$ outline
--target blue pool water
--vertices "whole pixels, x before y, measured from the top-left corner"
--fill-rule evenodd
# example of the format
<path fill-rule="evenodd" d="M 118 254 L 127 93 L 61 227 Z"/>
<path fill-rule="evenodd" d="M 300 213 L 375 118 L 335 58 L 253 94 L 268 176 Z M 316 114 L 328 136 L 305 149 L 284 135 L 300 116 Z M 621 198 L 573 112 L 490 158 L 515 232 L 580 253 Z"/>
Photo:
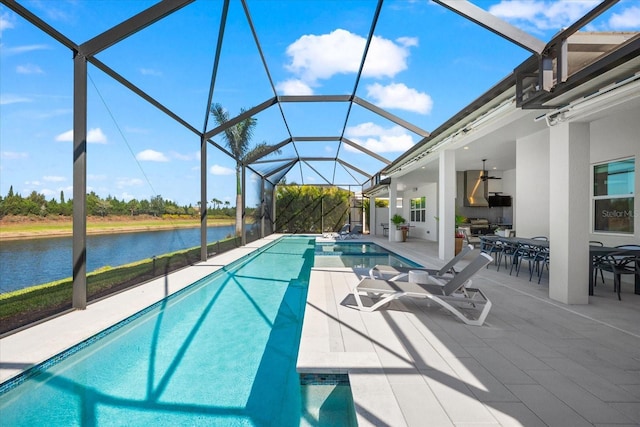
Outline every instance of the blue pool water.
<path fill-rule="evenodd" d="M 315 241 L 308 237 L 283 238 L 253 256 L 224 269 L 155 305 L 114 331 L 104 334 L 58 362 L 43 367 L 19 385 L 11 387 L 0 396 L 0 414 L 3 426 L 144 425 L 298 426 L 301 419 L 301 398 L 300 381 L 295 369 L 310 272 L 314 259 Z"/>
<path fill-rule="evenodd" d="M 315 247 L 315 266 L 320 267 L 343 267 L 370 268 L 376 265 L 381 264 L 390 265 L 398 267 L 420 267 L 420 265 L 394 253 L 374 243 L 368 242 L 343 242 L 318 242 Z"/>
<path fill-rule="evenodd" d="M 296 236 L 282 239 L 206 278 L 57 357 L 30 371 L 19 380 L 0 385 L 0 418 L 2 426 L 142 425 L 307 426 L 356 425 L 350 388 L 344 384 L 303 384 L 295 369 L 310 272 L 314 263 L 336 262 L 342 266 L 371 266 L 382 263 L 403 266 L 417 265 L 372 243 L 344 242 L 316 245 L 313 237 Z"/>

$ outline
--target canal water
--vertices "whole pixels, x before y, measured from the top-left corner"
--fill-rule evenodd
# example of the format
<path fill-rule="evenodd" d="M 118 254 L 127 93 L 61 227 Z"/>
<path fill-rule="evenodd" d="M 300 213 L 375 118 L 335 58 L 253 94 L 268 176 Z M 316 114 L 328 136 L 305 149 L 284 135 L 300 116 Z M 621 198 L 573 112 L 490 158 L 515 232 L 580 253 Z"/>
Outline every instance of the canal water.
<path fill-rule="evenodd" d="M 0 293 L 7 292 L 66 278 L 72 276 L 72 237 L 57 237 L 0 242 Z M 115 267 L 151 257 L 189 248 L 200 246 L 200 228 L 195 228 L 183 229 L 87 236 L 87 271 L 90 272 L 105 266 Z M 208 227 L 206 240 L 210 243 L 234 235 L 235 225 Z"/>

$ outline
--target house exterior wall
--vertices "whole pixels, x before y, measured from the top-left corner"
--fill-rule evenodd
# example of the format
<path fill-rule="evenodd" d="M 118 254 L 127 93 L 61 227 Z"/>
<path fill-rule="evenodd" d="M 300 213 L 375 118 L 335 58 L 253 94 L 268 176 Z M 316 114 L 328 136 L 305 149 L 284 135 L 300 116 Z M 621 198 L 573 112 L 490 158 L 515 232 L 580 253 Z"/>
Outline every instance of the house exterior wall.
<path fill-rule="evenodd" d="M 515 224 L 516 216 L 516 212 L 514 208 L 517 196 L 516 190 L 517 190 L 516 186 L 517 176 L 515 168 L 513 169 L 504 171 L 502 175 L 503 179 L 502 180 L 503 184 L 502 189 L 504 195 L 508 195 L 512 197 L 512 208 L 503 208 L 503 217 L 505 222 L 510 222 L 512 225 Z M 515 226 L 512 227 L 515 229 Z"/>
<path fill-rule="evenodd" d="M 375 207 L 375 221 L 372 225 L 372 234 L 383 236 L 384 234 L 383 229 L 380 223 L 389 223 L 389 209 L 386 207 Z"/>
<path fill-rule="evenodd" d="M 590 127 L 591 148 L 590 157 L 591 167 L 590 178 L 592 182 L 593 165 L 622 158 L 635 157 L 635 194 L 634 209 L 635 213 L 634 224 L 634 235 L 627 235 L 603 233 L 592 233 L 593 226 L 590 221 L 590 240 L 602 241 L 606 246 L 614 246 L 626 244 L 640 244 L 640 119 L 640 108 L 632 110 L 615 113 L 615 115 L 591 122 Z M 590 218 L 593 218 L 593 203 L 590 202 Z"/>
<path fill-rule="evenodd" d="M 518 236 L 529 237 L 544 235 L 549 237 L 550 200 L 549 157 L 549 131 L 546 129 L 531 135 L 520 138 L 516 141 L 516 160 L 514 201 L 514 228 Z"/>
<path fill-rule="evenodd" d="M 420 186 L 414 191 L 412 188 L 404 192 L 403 204 L 406 208 L 404 216 L 408 221 L 410 218 L 410 202 L 412 198 L 426 197 L 426 222 L 411 222 L 410 236 L 431 241 L 437 241 L 438 229 L 438 223 L 436 219 L 438 215 L 438 200 L 437 183 L 428 183 Z"/>

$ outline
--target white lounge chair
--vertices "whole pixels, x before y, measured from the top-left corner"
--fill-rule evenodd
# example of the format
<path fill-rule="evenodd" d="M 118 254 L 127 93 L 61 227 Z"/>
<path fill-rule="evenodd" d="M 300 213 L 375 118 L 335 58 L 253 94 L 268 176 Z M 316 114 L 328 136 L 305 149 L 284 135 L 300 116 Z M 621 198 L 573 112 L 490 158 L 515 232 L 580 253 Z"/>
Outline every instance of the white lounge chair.
<path fill-rule="evenodd" d="M 353 239 L 360 238 L 362 235 L 363 228 L 362 225 L 355 225 L 352 230 L 347 233 L 346 237 L 352 238 Z"/>
<path fill-rule="evenodd" d="M 456 274 L 454 266 L 475 248 L 471 244 L 463 247 L 461 251 L 445 265 L 440 270 L 417 267 L 399 267 L 387 265 L 376 265 L 370 269 L 369 273 L 370 279 L 402 280 L 408 276 L 409 271 L 424 271 L 433 276 L 447 277 Z"/>
<path fill-rule="evenodd" d="M 492 304 L 479 289 L 470 287 L 471 278 L 494 259 L 485 253 L 480 253 L 478 257 L 448 281 L 435 277 L 429 276 L 430 284 L 421 284 L 409 282 L 364 278 L 354 289 L 353 293 L 358 309 L 365 312 L 371 312 L 392 301 L 404 297 L 427 298 L 442 306 L 468 325 L 481 326 L 484 322 L 490 310 Z M 475 318 L 468 316 L 462 311 L 455 307 L 461 305 L 470 308 L 481 309 L 479 316 Z M 367 307 L 362 303 L 361 292 L 373 299 L 380 299 L 371 306 Z"/>
<path fill-rule="evenodd" d="M 327 232 L 323 234 L 323 237 L 327 238 L 331 238 L 343 240 L 349 234 L 350 224 L 344 224 L 341 229 L 337 232 Z"/>

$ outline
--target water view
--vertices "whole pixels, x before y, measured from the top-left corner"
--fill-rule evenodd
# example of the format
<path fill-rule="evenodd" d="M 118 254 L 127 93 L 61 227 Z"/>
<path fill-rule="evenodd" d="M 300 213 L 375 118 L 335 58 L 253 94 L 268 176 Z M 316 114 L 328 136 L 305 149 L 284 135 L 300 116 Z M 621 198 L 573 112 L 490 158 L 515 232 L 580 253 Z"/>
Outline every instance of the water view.
<path fill-rule="evenodd" d="M 0 250 L 0 293 L 7 292 L 66 278 L 72 276 L 72 237 L 57 237 L 52 238 L 31 239 L 1 242 Z M 106 266 L 113 267 L 164 254 L 200 245 L 200 228 L 195 228 L 157 231 L 87 236 L 87 272 Z M 207 242 L 214 242 L 234 234 L 234 225 L 208 227 Z"/>

